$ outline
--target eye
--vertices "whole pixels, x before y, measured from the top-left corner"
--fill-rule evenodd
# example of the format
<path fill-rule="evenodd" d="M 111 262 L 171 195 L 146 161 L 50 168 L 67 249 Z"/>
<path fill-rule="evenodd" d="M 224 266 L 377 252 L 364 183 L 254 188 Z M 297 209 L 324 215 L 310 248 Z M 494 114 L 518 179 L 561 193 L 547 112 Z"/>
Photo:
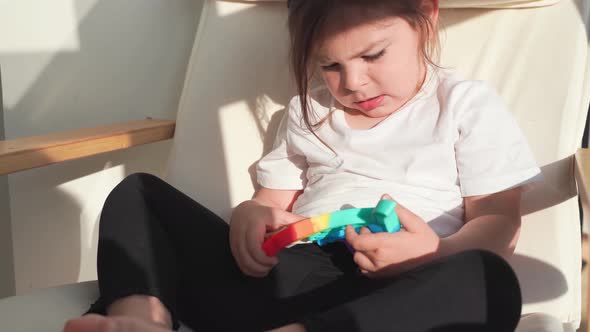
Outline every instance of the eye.
<path fill-rule="evenodd" d="M 375 54 L 371 55 L 367 55 L 362 57 L 365 61 L 370 62 L 371 62 L 375 61 L 382 57 L 385 53 L 385 49 Z"/>
<path fill-rule="evenodd" d="M 323 65 L 321 66 L 322 70 L 326 71 L 330 71 L 337 70 L 339 66 L 339 64 L 337 63 L 333 63 L 328 65 Z"/>

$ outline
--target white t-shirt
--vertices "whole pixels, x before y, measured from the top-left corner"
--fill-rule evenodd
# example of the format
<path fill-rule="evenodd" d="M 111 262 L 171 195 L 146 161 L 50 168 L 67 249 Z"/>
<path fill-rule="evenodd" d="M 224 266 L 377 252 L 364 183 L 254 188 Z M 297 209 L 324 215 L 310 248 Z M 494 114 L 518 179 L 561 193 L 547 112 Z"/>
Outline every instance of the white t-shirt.
<path fill-rule="evenodd" d="M 481 81 L 462 80 L 450 72 L 430 67 L 422 88 L 414 98 L 373 128 L 364 130 L 351 129 L 346 122 L 343 111 L 336 108 L 333 98 L 325 87 L 314 90 L 310 95 L 312 108 L 320 120 L 333 112 L 315 133 L 337 153 L 333 152 L 304 127 L 298 97 L 293 98 L 281 123 L 272 151 L 260 160 L 257 167 L 258 183 L 267 189 L 304 190 L 293 205 L 293 213 L 308 217 L 343 209 L 375 206 L 382 194 L 386 193 L 427 222 L 439 236 L 444 237 L 455 233 L 464 223 L 464 210 L 463 197 L 494 193 L 539 180 L 541 175 L 525 138 L 503 101 L 491 88 Z"/>

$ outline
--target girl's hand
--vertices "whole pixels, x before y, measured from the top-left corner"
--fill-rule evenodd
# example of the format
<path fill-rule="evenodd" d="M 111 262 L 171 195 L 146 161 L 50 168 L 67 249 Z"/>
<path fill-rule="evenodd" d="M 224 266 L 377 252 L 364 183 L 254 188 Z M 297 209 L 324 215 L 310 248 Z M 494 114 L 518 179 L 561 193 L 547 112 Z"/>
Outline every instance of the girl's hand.
<path fill-rule="evenodd" d="M 403 227 L 398 233 L 372 233 L 366 228 L 362 228 L 359 235 L 350 225 L 346 230 L 346 240 L 355 249 L 354 260 L 364 274 L 371 278 L 377 278 L 393 276 L 418 266 L 425 262 L 432 260 L 436 256 L 440 243 L 440 238 L 423 220 L 401 205 L 397 204 L 396 211 Z M 383 195 L 381 199 L 393 199 L 388 195 Z"/>
<path fill-rule="evenodd" d="M 261 247 L 267 231 L 273 231 L 304 218 L 280 209 L 263 205 L 253 200 L 249 200 L 239 205 L 235 208 L 230 221 L 230 245 L 231 251 L 240 269 L 244 274 L 255 277 L 265 277 L 278 262 L 277 257 L 268 257 Z"/>

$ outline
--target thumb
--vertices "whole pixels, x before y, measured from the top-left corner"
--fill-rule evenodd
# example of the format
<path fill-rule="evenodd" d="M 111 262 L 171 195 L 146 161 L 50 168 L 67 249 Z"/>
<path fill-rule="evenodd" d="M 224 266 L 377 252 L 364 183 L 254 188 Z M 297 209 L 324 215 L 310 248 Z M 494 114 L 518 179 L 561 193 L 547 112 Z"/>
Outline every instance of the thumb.
<path fill-rule="evenodd" d="M 393 200 L 396 204 L 395 211 L 399 218 L 401 224 L 405 230 L 411 232 L 415 233 L 423 231 L 425 227 L 429 226 L 418 216 L 412 212 L 395 200 L 388 194 L 382 194 L 381 199 Z"/>
<path fill-rule="evenodd" d="M 279 210 L 273 215 L 271 223 L 268 228 L 271 230 L 276 230 L 283 227 L 294 223 L 298 221 L 306 219 L 305 217 L 294 214 L 283 210 Z"/>

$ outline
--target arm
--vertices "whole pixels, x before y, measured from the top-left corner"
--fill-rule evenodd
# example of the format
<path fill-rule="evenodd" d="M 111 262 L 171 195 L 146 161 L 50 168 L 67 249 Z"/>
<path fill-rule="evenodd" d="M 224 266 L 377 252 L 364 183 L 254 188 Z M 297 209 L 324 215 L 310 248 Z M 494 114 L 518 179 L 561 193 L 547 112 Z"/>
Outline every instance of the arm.
<path fill-rule="evenodd" d="M 472 249 L 483 249 L 491 251 L 505 258 L 512 255 L 516 246 L 521 226 L 520 206 L 521 196 L 521 189 L 517 188 L 493 194 L 465 198 L 465 225 L 456 233 L 440 241 L 439 255 L 446 256 L 462 251 Z"/>
<path fill-rule="evenodd" d="M 255 193 L 251 200 L 244 201 L 234 208 L 230 222 L 230 224 L 237 220 L 242 219 L 249 215 L 253 214 L 251 208 L 262 207 L 273 209 L 276 209 L 278 213 L 283 211 L 288 212 L 292 212 L 292 207 L 297 198 L 304 190 L 284 190 L 272 189 L 261 187 Z"/>
<path fill-rule="evenodd" d="M 401 205 L 397 205 L 396 212 L 403 227 L 402 231 L 395 233 L 372 233 L 363 228 L 358 235 L 350 226 L 347 230 L 346 238 L 350 245 L 355 249 L 354 260 L 368 277 L 375 278 L 392 276 L 414 268 L 438 257 L 447 256 L 470 249 L 482 249 L 491 251 L 506 258 L 513 253 L 520 229 L 521 220 L 520 213 L 520 204 L 521 188 L 517 188 L 503 192 L 486 195 L 465 198 L 465 224 L 457 233 L 442 239 L 419 217 Z M 392 199 L 388 195 L 384 195 L 383 199 Z"/>
<path fill-rule="evenodd" d="M 252 199 L 252 200 L 262 205 L 277 208 L 286 211 L 292 211 L 292 207 L 297 198 L 304 190 L 283 190 L 271 189 L 263 187 L 256 191 Z"/>

